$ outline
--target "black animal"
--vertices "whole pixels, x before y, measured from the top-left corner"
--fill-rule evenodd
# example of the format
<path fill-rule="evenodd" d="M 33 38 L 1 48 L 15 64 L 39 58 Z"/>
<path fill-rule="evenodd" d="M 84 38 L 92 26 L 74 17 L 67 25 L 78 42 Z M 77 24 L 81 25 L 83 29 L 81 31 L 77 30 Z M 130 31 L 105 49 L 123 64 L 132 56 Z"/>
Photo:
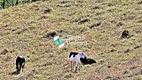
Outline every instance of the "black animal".
<path fill-rule="evenodd" d="M 90 58 L 85 58 L 87 57 L 83 58 L 80 58 L 80 62 L 81 61 L 83 65 L 96 63 L 96 61 Z"/>
<path fill-rule="evenodd" d="M 87 58 L 85 54 L 82 52 L 71 52 L 69 55 L 69 60 L 71 68 L 72 71 L 72 67 L 76 66 L 75 67 L 75 71 L 74 72 L 78 71 L 77 70 L 78 64 L 82 64 L 83 65 L 96 63 L 96 61 L 90 58 Z"/>
<path fill-rule="evenodd" d="M 57 33 L 55 32 L 50 32 L 52 33 L 48 33 L 47 36 L 48 37 L 52 37 L 57 36 Z"/>
<path fill-rule="evenodd" d="M 24 57 L 22 56 L 18 56 L 16 60 L 16 67 L 17 73 L 21 73 L 20 72 L 22 68 L 22 73 L 24 68 L 25 62 L 26 62 Z"/>
<path fill-rule="evenodd" d="M 121 38 L 129 38 L 129 31 L 128 30 L 124 30 L 121 35 Z"/>

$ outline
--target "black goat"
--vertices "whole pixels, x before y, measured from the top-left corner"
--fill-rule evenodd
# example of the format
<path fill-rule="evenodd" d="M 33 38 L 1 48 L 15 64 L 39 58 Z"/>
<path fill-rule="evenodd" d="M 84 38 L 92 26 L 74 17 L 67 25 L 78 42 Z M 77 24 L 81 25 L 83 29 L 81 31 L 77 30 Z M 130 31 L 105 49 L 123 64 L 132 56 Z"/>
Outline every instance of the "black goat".
<path fill-rule="evenodd" d="M 16 68 L 18 75 L 20 72 L 22 68 L 22 73 L 24 68 L 25 62 L 25 58 L 22 56 L 18 56 L 16 60 Z"/>

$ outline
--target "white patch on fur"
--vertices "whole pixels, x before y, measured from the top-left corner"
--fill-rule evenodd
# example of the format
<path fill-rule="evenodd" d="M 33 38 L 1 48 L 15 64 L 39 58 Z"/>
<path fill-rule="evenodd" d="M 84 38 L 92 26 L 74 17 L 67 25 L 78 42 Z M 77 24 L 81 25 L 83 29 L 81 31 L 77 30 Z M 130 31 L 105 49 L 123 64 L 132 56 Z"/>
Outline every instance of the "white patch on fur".
<path fill-rule="evenodd" d="M 25 58 L 23 56 L 19 56 L 21 58 Z"/>
<path fill-rule="evenodd" d="M 80 60 L 80 58 L 84 58 L 85 57 L 84 53 L 80 52 L 74 57 L 73 56 L 75 55 L 73 55 L 68 59 L 71 61 L 76 62 L 82 64 Z"/>
<path fill-rule="evenodd" d="M 59 39 L 59 36 L 55 36 L 54 39 L 54 41 Z"/>

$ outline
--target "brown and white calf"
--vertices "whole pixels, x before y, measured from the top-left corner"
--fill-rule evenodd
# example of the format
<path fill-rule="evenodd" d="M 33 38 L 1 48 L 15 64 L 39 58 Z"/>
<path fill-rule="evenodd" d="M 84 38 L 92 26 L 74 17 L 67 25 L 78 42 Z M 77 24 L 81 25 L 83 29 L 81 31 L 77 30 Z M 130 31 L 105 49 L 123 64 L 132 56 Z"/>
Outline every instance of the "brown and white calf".
<path fill-rule="evenodd" d="M 69 62 L 71 67 L 71 70 L 73 70 L 73 67 L 74 67 L 74 72 L 77 72 L 77 68 L 79 64 L 86 65 L 86 64 L 93 64 L 93 63 L 96 63 L 96 61 L 90 58 L 87 58 L 86 55 L 83 52 L 70 52 L 70 54 L 69 54 Z M 75 67 L 74 67 L 75 66 Z"/>

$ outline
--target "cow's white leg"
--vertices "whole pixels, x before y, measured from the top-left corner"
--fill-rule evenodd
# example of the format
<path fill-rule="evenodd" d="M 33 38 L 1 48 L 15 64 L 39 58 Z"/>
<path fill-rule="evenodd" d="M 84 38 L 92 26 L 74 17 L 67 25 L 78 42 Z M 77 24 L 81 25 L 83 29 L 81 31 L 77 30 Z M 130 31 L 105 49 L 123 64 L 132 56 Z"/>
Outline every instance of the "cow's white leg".
<path fill-rule="evenodd" d="M 72 61 L 69 61 L 70 66 L 71 68 L 71 72 L 72 70 Z"/>
<path fill-rule="evenodd" d="M 78 62 L 76 62 L 75 68 L 75 72 L 74 70 L 75 74 L 77 72 Z"/>
<path fill-rule="evenodd" d="M 24 68 L 25 63 L 23 63 L 22 66 L 22 73 Z"/>

